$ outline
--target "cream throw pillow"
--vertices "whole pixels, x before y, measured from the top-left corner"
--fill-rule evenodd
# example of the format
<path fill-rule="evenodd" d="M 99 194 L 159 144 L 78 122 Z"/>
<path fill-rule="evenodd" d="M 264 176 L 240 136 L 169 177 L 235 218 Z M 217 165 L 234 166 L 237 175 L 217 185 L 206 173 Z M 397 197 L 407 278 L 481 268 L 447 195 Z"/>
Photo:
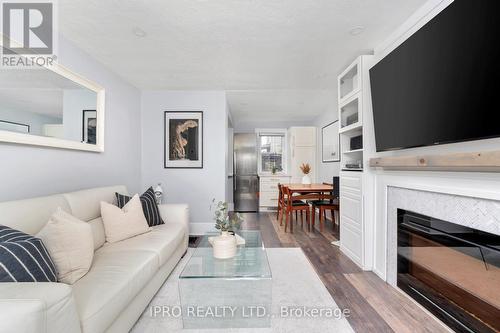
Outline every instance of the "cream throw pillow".
<path fill-rule="evenodd" d="M 73 284 L 87 273 L 91 266 L 94 254 L 93 235 L 91 227 L 88 223 L 82 221 L 58 208 L 41 231 L 35 236 L 42 240 L 54 263 L 57 273 L 58 281 L 68 284 Z"/>
<path fill-rule="evenodd" d="M 105 202 L 101 202 L 101 216 L 103 221 L 106 239 L 107 242 L 112 243 L 116 242 L 147 232 L 151 230 L 148 225 L 144 215 L 141 203 L 138 195 L 136 193 L 132 198 L 122 209 L 112 204 Z"/>

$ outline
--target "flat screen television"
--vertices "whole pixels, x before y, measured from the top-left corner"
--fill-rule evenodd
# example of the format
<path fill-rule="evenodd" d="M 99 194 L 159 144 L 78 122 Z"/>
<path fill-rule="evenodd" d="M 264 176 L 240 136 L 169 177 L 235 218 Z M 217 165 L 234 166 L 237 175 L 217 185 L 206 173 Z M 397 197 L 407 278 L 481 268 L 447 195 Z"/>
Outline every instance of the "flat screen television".
<path fill-rule="evenodd" d="M 500 35 L 498 31 L 500 2 L 489 0 L 456 0 L 399 46 L 370 69 L 370 78 L 377 151 L 384 151 L 496 137 L 500 136 L 500 59 Z"/>

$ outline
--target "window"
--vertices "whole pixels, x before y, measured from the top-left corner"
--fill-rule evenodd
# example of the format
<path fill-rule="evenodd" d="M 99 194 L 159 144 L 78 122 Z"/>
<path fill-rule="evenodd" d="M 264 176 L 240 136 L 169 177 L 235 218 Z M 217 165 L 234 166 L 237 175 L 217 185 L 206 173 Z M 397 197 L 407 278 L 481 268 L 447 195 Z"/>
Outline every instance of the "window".
<path fill-rule="evenodd" d="M 284 172 L 286 168 L 285 145 L 285 133 L 259 133 L 259 158 L 260 156 L 259 164 L 259 168 L 260 172 L 267 173 L 272 173 L 274 168 L 276 172 Z"/>

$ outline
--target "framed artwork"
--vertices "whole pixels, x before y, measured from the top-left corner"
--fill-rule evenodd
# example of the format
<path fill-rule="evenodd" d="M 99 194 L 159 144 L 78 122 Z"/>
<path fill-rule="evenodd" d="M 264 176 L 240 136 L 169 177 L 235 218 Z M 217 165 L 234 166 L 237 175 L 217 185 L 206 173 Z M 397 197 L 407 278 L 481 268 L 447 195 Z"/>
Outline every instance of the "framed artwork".
<path fill-rule="evenodd" d="M 339 128 L 339 124 L 338 120 L 327 125 L 322 128 L 322 162 L 340 162 L 340 151 Z"/>
<path fill-rule="evenodd" d="M 96 141 L 97 121 L 97 114 L 96 110 L 83 110 L 82 125 L 82 142 L 90 144 L 96 144 L 97 140 Z"/>
<path fill-rule="evenodd" d="M 19 123 L 1 120 L 0 121 L 0 130 L 12 132 L 15 132 L 29 134 L 30 132 L 30 125 Z"/>
<path fill-rule="evenodd" d="M 203 168 L 203 111 L 165 111 L 164 116 L 164 168 Z"/>

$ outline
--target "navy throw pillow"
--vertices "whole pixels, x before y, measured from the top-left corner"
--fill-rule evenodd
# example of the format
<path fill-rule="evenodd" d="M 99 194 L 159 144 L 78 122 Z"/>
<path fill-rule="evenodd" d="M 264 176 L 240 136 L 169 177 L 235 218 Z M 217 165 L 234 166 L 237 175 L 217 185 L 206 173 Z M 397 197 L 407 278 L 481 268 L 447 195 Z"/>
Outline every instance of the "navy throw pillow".
<path fill-rule="evenodd" d="M 57 282 L 57 276 L 55 266 L 50 256 L 41 239 L 35 237 L 0 224 L 0 282 Z"/>

